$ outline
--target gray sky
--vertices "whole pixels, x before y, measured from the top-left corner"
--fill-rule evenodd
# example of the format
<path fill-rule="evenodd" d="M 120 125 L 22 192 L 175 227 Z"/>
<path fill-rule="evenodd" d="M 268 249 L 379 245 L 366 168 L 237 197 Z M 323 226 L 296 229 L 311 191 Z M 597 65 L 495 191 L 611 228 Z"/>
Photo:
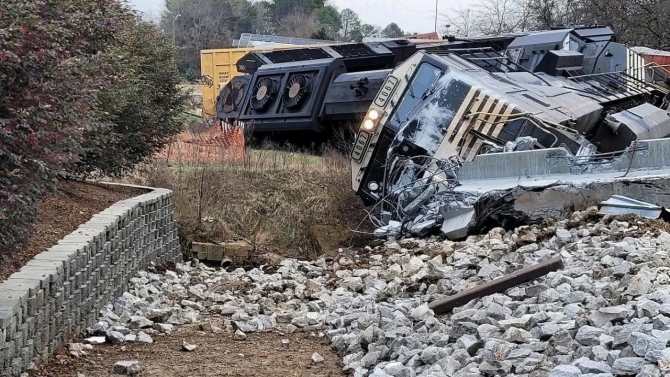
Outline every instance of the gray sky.
<path fill-rule="evenodd" d="M 164 7 L 164 0 L 129 0 L 130 4 L 138 10 L 142 12 L 152 14 L 159 15 Z"/>
<path fill-rule="evenodd" d="M 430 32 L 434 30 L 436 0 L 329 0 L 339 9 L 350 8 L 359 14 L 363 22 L 384 27 L 389 23 L 395 22 L 406 32 Z M 128 0 L 135 8 L 143 12 L 158 15 L 163 8 L 164 0 Z M 467 2 L 469 0 L 439 0 L 439 13 L 444 13 L 448 7 Z M 438 25 L 440 29 L 446 22 L 443 17 L 438 17 Z"/>
<path fill-rule="evenodd" d="M 396 22 L 404 31 L 421 33 L 434 31 L 435 13 L 436 0 L 331 0 L 339 9 L 350 8 L 359 14 L 363 22 L 383 27 L 392 22 Z M 442 0 L 440 8 L 445 8 L 448 0 Z M 442 24 L 438 16 L 438 27 Z"/>

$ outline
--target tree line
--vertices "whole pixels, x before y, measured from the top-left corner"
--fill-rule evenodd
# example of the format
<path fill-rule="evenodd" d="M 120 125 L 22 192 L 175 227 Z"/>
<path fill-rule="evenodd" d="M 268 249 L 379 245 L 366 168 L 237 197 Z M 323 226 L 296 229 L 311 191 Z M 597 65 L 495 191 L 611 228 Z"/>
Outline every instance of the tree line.
<path fill-rule="evenodd" d="M 400 37 L 406 34 L 394 21 L 384 27 L 363 23 L 357 13 L 350 9 L 339 10 L 324 0 L 165 0 L 165 10 L 159 20 L 160 26 L 173 40 L 179 51 L 178 63 L 181 71 L 190 78 L 199 77 L 199 50 L 230 47 L 233 40 L 243 33 L 265 34 L 340 41 L 361 41 L 366 37 Z M 670 49 L 670 0 L 632 0 L 622 1 L 600 0 L 480 0 L 467 7 L 455 7 L 439 14 L 442 32 L 462 36 L 489 35 L 547 29 L 564 26 L 589 25 L 605 25 L 613 28 L 620 41 L 633 45 L 641 45 L 661 49 Z"/>
<path fill-rule="evenodd" d="M 636 46 L 644 46 L 657 49 L 670 49 L 670 0 L 630 0 L 622 1 L 600 0 L 481 0 L 472 6 L 452 8 L 440 15 L 444 24 L 450 26 L 444 30 L 458 36 L 492 35 L 497 34 L 549 29 L 559 27 L 601 25 L 612 27 L 621 42 Z"/>
<path fill-rule="evenodd" d="M 233 39 L 239 38 L 242 33 L 264 34 L 328 40 L 360 42 L 366 37 L 387 37 L 392 38 L 404 36 L 405 32 L 394 21 L 383 27 L 364 23 L 356 12 L 350 9 L 339 10 L 325 0 L 279 0 L 261 1 L 239 0 L 165 0 L 165 9 L 160 16 L 159 25 L 167 34 L 172 36 L 174 44 L 179 49 L 178 64 L 183 74 L 189 78 L 199 77 L 200 50 L 231 47 Z"/>

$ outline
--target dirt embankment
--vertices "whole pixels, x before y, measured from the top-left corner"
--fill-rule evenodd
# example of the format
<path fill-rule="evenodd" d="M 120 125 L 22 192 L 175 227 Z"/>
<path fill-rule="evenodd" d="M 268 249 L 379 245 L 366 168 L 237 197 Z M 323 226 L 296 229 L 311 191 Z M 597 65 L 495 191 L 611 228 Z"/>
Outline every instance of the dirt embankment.
<path fill-rule="evenodd" d="M 63 377 L 76 376 L 80 373 L 87 377 L 108 377 L 119 376 L 112 373 L 113 363 L 124 360 L 138 360 L 142 370 L 138 376 L 175 377 L 211 377 L 218 376 L 255 377 L 327 377 L 344 376 L 339 358 L 331 349 L 326 338 L 321 338 L 305 333 L 296 333 L 289 335 L 282 335 L 275 332 L 270 333 L 248 334 L 246 341 L 236 341 L 230 333 L 219 334 L 200 332 L 196 326 L 186 326 L 167 336 L 154 336 L 154 344 L 128 343 L 121 345 L 108 345 L 96 346 L 88 356 L 77 359 L 70 356 L 65 349 L 61 349 L 46 366 L 31 374 L 31 377 Z M 192 352 L 183 351 L 181 345 L 183 340 L 198 347 Z M 315 351 L 324 358 L 324 362 L 314 363 L 310 358 Z M 282 346 L 282 339 L 289 339 L 288 347 Z"/>
<path fill-rule="evenodd" d="M 27 243 L 11 254 L 0 255 L 0 281 L 2 281 L 18 270 L 35 256 L 52 246 L 59 240 L 79 227 L 79 225 L 87 221 L 95 214 L 107 208 L 118 201 L 141 194 L 142 190 L 132 189 L 123 187 L 98 185 L 79 182 L 58 182 L 57 187 L 57 192 L 47 196 L 40 200 L 37 206 L 37 219 L 32 227 L 30 236 Z"/>

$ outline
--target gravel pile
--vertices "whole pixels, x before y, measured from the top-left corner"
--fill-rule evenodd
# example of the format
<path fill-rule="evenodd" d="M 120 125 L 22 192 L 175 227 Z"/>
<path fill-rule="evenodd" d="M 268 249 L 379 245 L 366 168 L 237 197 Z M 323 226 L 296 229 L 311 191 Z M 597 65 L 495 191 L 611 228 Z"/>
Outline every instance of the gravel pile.
<path fill-rule="evenodd" d="M 89 329 L 90 343 L 144 341 L 159 333 L 170 333 L 178 324 L 208 322 L 200 328 L 230 332 L 242 342 L 248 333 L 276 329 L 283 332 L 308 331 L 327 337 L 343 359 L 344 369 L 356 376 L 394 377 L 489 376 L 660 376 L 670 372 L 670 269 L 667 265 L 670 249 L 670 234 L 625 237 L 630 234 L 644 234 L 644 224 L 633 219 L 631 223 L 606 218 L 597 223 L 587 223 L 592 216 L 586 212 L 577 212 L 571 220 L 544 227 L 524 227 L 510 233 L 500 229 L 460 242 L 429 240 L 405 240 L 388 243 L 355 256 L 308 262 L 286 259 L 277 266 L 264 266 L 248 271 L 241 269 L 227 271 L 189 262 L 163 274 L 140 272 L 124 295 L 102 310 L 99 323 Z M 529 283 L 466 304 L 447 315 L 435 316 L 427 303 L 556 256 L 562 256 L 566 268 Z"/>

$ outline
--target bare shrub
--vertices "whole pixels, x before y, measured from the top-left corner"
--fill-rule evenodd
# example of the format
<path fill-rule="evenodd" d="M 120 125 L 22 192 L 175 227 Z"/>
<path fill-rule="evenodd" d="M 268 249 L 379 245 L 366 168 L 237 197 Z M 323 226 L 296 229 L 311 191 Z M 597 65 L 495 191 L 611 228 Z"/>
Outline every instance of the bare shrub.
<path fill-rule="evenodd" d="M 345 156 L 333 150 L 326 151 L 319 157 L 286 150 L 259 149 L 246 151 L 243 158 L 222 157 L 219 161 L 177 162 L 169 166 L 161 159 L 137 169 L 132 180 L 136 183 L 173 189 L 175 208 L 181 234 L 185 244 L 191 241 L 223 241 L 242 236 L 252 243 L 256 248 L 304 258 L 314 257 L 348 242 L 351 234 L 348 230 L 356 227 L 365 214 L 361 200 L 351 191 L 349 161 Z"/>

